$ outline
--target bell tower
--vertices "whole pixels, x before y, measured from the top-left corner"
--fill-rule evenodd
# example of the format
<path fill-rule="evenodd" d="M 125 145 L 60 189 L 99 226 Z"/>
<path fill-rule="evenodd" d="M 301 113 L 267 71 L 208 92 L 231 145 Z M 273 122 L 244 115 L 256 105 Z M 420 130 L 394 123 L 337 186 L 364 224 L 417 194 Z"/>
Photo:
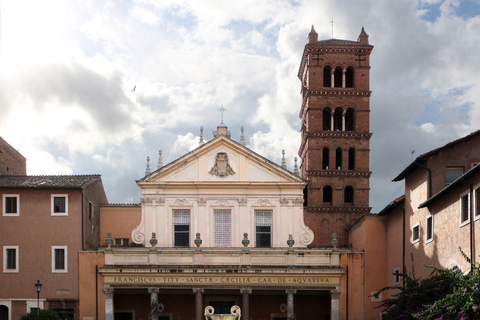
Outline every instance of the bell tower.
<path fill-rule="evenodd" d="M 340 245 L 348 245 L 348 228 L 357 220 L 370 212 L 369 201 L 369 181 L 371 173 L 369 169 L 369 141 L 371 136 L 369 125 L 370 102 L 369 77 L 370 66 L 369 57 L 373 47 L 368 42 L 368 37 L 363 27 L 357 41 L 351 41 L 334 39 L 318 41 L 318 35 L 312 26 L 303 54 L 298 76 L 301 81 L 302 104 L 300 112 L 302 140 L 298 155 L 302 158 L 301 176 L 309 182 L 305 190 L 305 222 L 315 235 L 312 245 L 320 247 L 331 245 L 332 236 L 335 232 Z"/>

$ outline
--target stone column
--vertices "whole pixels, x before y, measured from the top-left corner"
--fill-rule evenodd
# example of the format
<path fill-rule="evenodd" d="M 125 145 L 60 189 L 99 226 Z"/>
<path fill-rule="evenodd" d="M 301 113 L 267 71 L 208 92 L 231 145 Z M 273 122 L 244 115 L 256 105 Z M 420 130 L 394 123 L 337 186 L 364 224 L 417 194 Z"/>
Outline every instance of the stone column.
<path fill-rule="evenodd" d="M 345 88 L 346 86 L 346 69 L 344 69 L 342 75 L 342 88 Z"/>
<path fill-rule="evenodd" d="M 336 70 L 332 69 L 331 74 L 331 87 L 333 88 L 335 85 L 334 86 L 335 82 L 335 71 Z"/>
<path fill-rule="evenodd" d="M 202 320 L 204 316 L 203 311 L 203 307 L 202 294 L 204 291 L 204 289 L 200 288 L 193 288 L 193 292 L 195 293 L 195 320 Z"/>
<path fill-rule="evenodd" d="M 293 320 L 294 318 L 294 296 L 293 296 L 296 292 L 296 290 L 294 290 L 288 289 L 290 290 L 286 290 L 287 296 L 287 320 Z"/>
<path fill-rule="evenodd" d="M 149 319 L 152 320 L 158 320 L 158 298 L 159 288 L 152 287 L 147 289 L 150 294 L 150 315 Z"/>
<path fill-rule="evenodd" d="M 342 113 L 342 130 L 340 131 L 344 131 L 346 130 L 345 119 L 346 114 L 346 110 L 345 109 Z"/>
<path fill-rule="evenodd" d="M 249 310 L 249 295 L 251 294 L 252 290 L 253 289 L 245 288 L 244 289 L 240 289 L 240 293 L 242 294 L 242 307 L 241 311 L 242 313 L 242 317 L 244 320 L 248 320 L 250 319 Z"/>
<path fill-rule="evenodd" d="M 105 319 L 108 320 L 114 320 L 114 288 L 110 287 L 106 287 L 104 288 L 105 298 Z"/>
<path fill-rule="evenodd" d="M 339 297 L 340 291 L 337 286 L 337 288 L 336 289 L 330 290 L 331 300 L 331 320 L 339 320 Z"/>
<path fill-rule="evenodd" d="M 335 110 L 332 110 L 331 113 L 331 129 L 329 130 L 334 131 L 334 114 Z"/>

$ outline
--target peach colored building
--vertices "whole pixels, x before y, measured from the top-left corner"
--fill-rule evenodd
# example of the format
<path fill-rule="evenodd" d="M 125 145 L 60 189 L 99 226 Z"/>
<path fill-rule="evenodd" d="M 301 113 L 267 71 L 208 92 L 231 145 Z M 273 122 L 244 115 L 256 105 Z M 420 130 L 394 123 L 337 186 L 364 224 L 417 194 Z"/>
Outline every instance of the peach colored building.
<path fill-rule="evenodd" d="M 2 212 L 0 219 L 0 241 L 2 265 L 0 276 L 0 320 L 14 320 L 36 308 L 38 303 L 41 308 L 53 309 L 59 314 L 78 318 L 79 286 L 79 251 L 97 248 L 99 244 L 99 204 L 107 202 L 100 176 L 96 175 L 66 176 L 52 176 L 2 175 L 0 179 L 0 197 Z M 42 284 L 39 302 L 35 288 L 38 279 Z"/>
<path fill-rule="evenodd" d="M 393 180 L 405 182 L 405 195 L 393 201 L 380 212 L 379 216 L 386 218 L 388 255 L 387 264 L 387 285 L 401 285 L 401 279 L 393 274 L 402 271 L 403 261 L 410 273 L 412 265 L 411 256 L 413 255 L 415 272 L 417 277 L 427 277 L 431 271 L 422 265 L 429 265 L 444 268 L 458 266 L 464 271 L 470 271 L 470 265 L 462 256 L 459 248 L 474 261 L 478 261 L 479 227 L 477 221 L 480 216 L 479 206 L 480 184 L 480 169 L 477 165 L 480 161 L 480 130 L 426 153 L 418 157 Z"/>
<path fill-rule="evenodd" d="M 363 29 L 357 41 L 335 40 L 319 41 L 313 27 L 302 58 L 299 74 L 304 99 L 301 107 L 302 133 L 303 138 L 300 153 L 303 167 L 288 171 L 285 164 L 278 166 L 245 147 L 243 133 L 239 143 L 234 141 L 223 121 L 218 127 L 212 140 L 205 142 L 202 134 L 198 148 L 153 172 L 147 167 L 146 177 L 136 181 L 142 192 L 141 205 L 107 205 L 101 207 L 101 246 L 97 251 L 80 252 L 80 316 L 82 320 L 105 319 L 137 320 L 154 319 L 203 319 L 205 307 L 211 304 L 218 313 L 229 313 L 231 305 L 239 305 L 244 319 L 380 319 L 379 298 L 370 295 L 387 284 L 381 276 L 386 270 L 386 219 L 369 215 L 368 197 L 369 189 L 369 55 L 373 47 L 368 44 L 368 36 Z"/>

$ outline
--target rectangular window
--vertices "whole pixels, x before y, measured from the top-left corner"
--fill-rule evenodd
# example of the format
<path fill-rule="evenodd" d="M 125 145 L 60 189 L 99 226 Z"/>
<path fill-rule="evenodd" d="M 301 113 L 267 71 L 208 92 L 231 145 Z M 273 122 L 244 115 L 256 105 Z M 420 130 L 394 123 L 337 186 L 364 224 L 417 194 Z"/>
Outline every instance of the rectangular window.
<path fill-rule="evenodd" d="M 214 247 L 231 247 L 231 210 L 227 209 L 215 209 L 214 212 Z"/>
<path fill-rule="evenodd" d="M 190 209 L 183 209 L 179 210 L 175 209 L 173 212 L 173 225 L 174 231 L 173 229 L 174 239 L 174 246 L 178 246 L 187 247 L 190 245 Z"/>
<path fill-rule="evenodd" d="M 19 259 L 18 252 L 18 246 L 4 246 L 3 249 L 3 255 L 4 259 L 3 268 L 4 273 L 15 273 L 19 272 L 18 263 Z"/>
<path fill-rule="evenodd" d="M 426 229 L 427 227 L 426 234 L 426 241 L 427 243 L 433 241 L 433 216 L 428 216 L 426 222 Z"/>
<path fill-rule="evenodd" d="M 396 285 L 400 284 L 400 269 L 398 268 L 394 270 L 394 285 Z"/>
<path fill-rule="evenodd" d="M 469 221 L 469 194 L 467 194 L 463 196 L 462 195 L 460 204 L 461 206 L 461 225 L 467 224 Z"/>
<path fill-rule="evenodd" d="M 52 210 L 51 215 L 59 216 L 63 216 L 68 215 L 68 195 L 62 195 L 56 194 L 58 195 L 53 194 L 51 198 L 51 204 Z"/>
<path fill-rule="evenodd" d="M 21 196 L 17 195 L 16 195 L 7 194 L 3 195 L 3 215 L 6 216 L 19 216 L 19 197 Z"/>
<path fill-rule="evenodd" d="M 477 188 L 475 191 L 475 216 L 476 218 L 480 217 L 480 188 Z"/>
<path fill-rule="evenodd" d="M 449 167 L 451 168 L 446 168 L 446 184 L 450 184 L 451 183 L 463 175 L 463 167 Z"/>
<path fill-rule="evenodd" d="M 66 273 L 67 271 L 67 261 L 68 257 L 67 252 L 67 247 L 65 246 L 52 246 L 52 272 L 55 273 Z"/>
<path fill-rule="evenodd" d="M 272 231 L 273 211 L 269 210 L 255 210 L 255 247 L 272 247 Z"/>
<path fill-rule="evenodd" d="M 129 238 L 115 238 L 114 243 L 115 246 L 123 246 L 125 247 L 129 246 Z"/>
<path fill-rule="evenodd" d="M 414 225 L 412 229 L 412 244 L 418 242 L 420 238 L 420 225 L 419 223 L 415 225 Z"/>

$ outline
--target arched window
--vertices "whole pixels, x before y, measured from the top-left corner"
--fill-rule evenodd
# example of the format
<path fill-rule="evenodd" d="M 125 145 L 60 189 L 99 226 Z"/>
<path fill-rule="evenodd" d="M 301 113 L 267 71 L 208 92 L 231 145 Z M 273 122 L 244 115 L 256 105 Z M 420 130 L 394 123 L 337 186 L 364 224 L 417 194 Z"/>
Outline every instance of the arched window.
<path fill-rule="evenodd" d="M 326 170 L 329 169 L 329 149 L 325 147 L 324 149 L 323 147 L 322 158 L 322 169 Z"/>
<path fill-rule="evenodd" d="M 326 131 L 330 131 L 331 129 L 331 113 L 332 113 L 331 109 L 327 107 L 323 109 L 323 130 Z"/>
<path fill-rule="evenodd" d="M 353 204 L 354 200 L 354 188 L 351 186 L 347 186 L 344 191 L 344 203 L 347 204 Z"/>
<path fill-rule="evenodd" d="M 335 110 L 334 117 L 334 130 L 337 131 L 341 131 L 343 130 L 342 125 L 343 121 L 342 116 L 343 118 L 343 109 L 339 107 L 338 106 Z"/>
<path fill-rule="evenodd" d="M 353 67 L 349 66 L 351 67 L 347 67 L 346 72 L 346 87 L 353 87 L 354 85 L 354 71 Z"/>
<path fill-rule="evenodd" d="M 349 150 L 348 157 L 348 169 L 351 170 L 355 170 L 355 150 L 354 148 L 350 148 Z"/>
<path fill-rule="evenodd" d="M 348 108 L 346 112 L 345 119 L 345 130 L 348 131 L 354 131 L 354 118 L 355 112 L 353 108 Z"/>
<path fill-rule="evenodd" d="M 331 81 L 331 74 L 332 70 L 331 66 L 325 66 L 323 72 L 324 87 L 330 87 L 332 86 Z"/>
<path fill-rule="evenodd" d="M 333 194 L 333 190 L 331 186 L 327 185 L 323 187 L 323 203 L 326 204 L 331 204 L 332 202 Z"/>
<path fill-rule="evenodd" d="M 8 307 L 4 305 L 1 305 L 0 308 L 0 320 L 8 320 Z"/>
<path fill-rule="evenodd" d="M 341 68 L 340 66 L 335 68 L 334 77 L 334 87 L 342 87 L 342 83 L 343 71 L 342 66 Z"/>
<path fill-rule="evenodd" d="M 342 168 L 342 150 L 341 148 L 337 148 L 336 151 L 336 166 L 335 168 L 339 170 L 343 169 Z"/>

